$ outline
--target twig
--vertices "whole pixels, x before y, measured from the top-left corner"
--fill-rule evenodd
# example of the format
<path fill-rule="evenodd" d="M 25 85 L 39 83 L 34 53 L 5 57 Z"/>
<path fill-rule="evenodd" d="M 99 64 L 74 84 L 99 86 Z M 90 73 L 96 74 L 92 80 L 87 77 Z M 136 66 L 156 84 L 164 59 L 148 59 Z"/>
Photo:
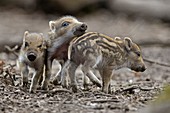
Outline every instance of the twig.
<path fill-rule="evenodd" d="M 15 64 L 13 65 L 10 64 L 6 65 L 4 68 L 3 66 L 3 70 L 5 73 L 4 77 L 5 79 L 8 75 L 11 80 L 13 87 L 15 85 L 14 81 L 16 80 L 15 76 L 16 74 L 16 69 L 15 71 L 14 66 L 17 66 Z"/>
<path fill-rule="evenodd" d="M 99 99 L 95 100 L 91 100 L 91 103 L 100 103 L 113 102 L 119 102 L 119 100 L 117 99 Z"/>
<path fill-rule="evenodd" d="M 127 87 L 122 90 L 123 92 L 130 91 L 134 91 L 132 90 L 136 89 L 140 87 L 136 85 L 132 85 L 132 86 Z"/>
<path fill-rule="evenodd" d="M 145 61 L 152 64 L 156 64 L 161 66 L 170 67 L 170 64 L 167 64 L 154 61 L 144 58 L 144 62 Z"/>
<path fill-rule="evenodd" d="M 67 92 L 73 94 L 71 93 L 74 93 L 69 90 L 65 89 L 61 89 L 57 88 L 58 89 L 53 89 L 53 90 L 49 92 L 53 94 L 54 94 L 58 92 Z"/>
<path fill-rule="evenodd" d="M 93 94 L 96 96 L 98 95 L 101 96 L 113 97 L 113 95 L 112 94 L 108 94 L 101 92 Z"/>
<path fill-rule="evenodd" d="M 67 97 L 61 101 L 58 105 L 57 108 L 58 106 L 59 113 L 63 105 L 70 97 Z"/>

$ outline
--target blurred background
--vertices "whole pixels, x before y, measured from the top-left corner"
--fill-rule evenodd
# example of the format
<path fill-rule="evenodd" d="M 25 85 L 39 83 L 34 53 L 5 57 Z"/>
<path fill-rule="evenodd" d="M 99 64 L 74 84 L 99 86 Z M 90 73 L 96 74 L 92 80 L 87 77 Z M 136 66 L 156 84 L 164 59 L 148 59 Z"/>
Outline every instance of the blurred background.
<path fill-rule="evenodd" d="M 131 37 L 140 44 L 146 44 L 144 45 L 153 44 L 158 44 L 169 45 L 170 43 L 169 35 L 170 5 L 170 0 L 150 0 L 146 1 L 140 0 L 1 0 L 0 3 L 0 51 L 2 51 L 5 44 L 13 46 L 18 43 L 20 43 L 24 32 L 26 30 L 37 32 L 42 32 L 46 35 L 49 30 L 48 24 L 49 20 L 55 20 L 60 16 L 67 15 L 71 15 L 75 16 L 82 21 L 85 21 L 88 25 L 88 31 L 95 31 L 103 33 L 113 37 L 116 36 L 129 36 Z"/>

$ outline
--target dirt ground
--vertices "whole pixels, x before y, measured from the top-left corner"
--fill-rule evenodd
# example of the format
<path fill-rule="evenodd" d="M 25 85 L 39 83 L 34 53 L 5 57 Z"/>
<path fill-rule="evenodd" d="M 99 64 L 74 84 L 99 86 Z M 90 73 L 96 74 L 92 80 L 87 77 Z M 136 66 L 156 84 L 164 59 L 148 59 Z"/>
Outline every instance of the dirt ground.
<path fill-rule="evenodd" d="M 23 89 L 20 85 L 21 81 L 21 77 L 17 70 L 15 59 L 15 57 L 9 53 L 1 52 L 0 55 L 0 59 L 5 62 L 2 69 L 0 69 L 2 71 L 0 75 L 0 112 L 26 113 L 33 112 L 38 113 L 55 112 L 66 113 L 68 112 L 75 113 L 135 113 L 144 108 L 148 105 L 150 101 L 154 100 L 161 91 L 164 85 L 170 83 L 170 68 L 153 64 L 146 62 L 147 70 L 143 73 L 136 73 L 131 71 L 127 69 L 122 69 L 115 72 L 112 82 L 112 94 L 105 94 L 101 92 L 101 89 L 92 84 L 90 90 L 81 90 L 77 93 L 73 93 L 70 89 L 64 89 L 60 86 L 55 86 L 51 83 L 49 92 L 45 92 L 38 90 L 36 94 L 29 94 L 28 89 Z M 170 38 L 169 25 L 158 20 L 154 20 L 137 18 L 128 18 L 124 15 L 114 15 L 102 10 L 86 16 L 80 17 L 80 19 L 86 22 L 89 26 L 89 31 L 95 31 L 100 32 L 106 34 L 110 36 L 130 36 L 133 40 L 141 45 L 142 52 L 144 57 L 151 60 L 165 63 L 170 64 L 170 42 L 169 44 Z M 15 45 L 21 43 L 21 41 L 24 31 L 27 30 L 39 32 L 42 32 L 46 35 L 48 31 L 48 21 L 57 18 L 57 16 L 51 15 L 46 16 L 40 13 L 30 14 L 26 14 L 21 11 L 17 12 L 13 11 L 5 11 L 0 13 L 0 32 L 1 36 L 0 40 L 1 46 L 2 51 L 5 45 Z M 55 75 L 58 69 L 58 65 L 54 64 L 52 80 Z M 31 81 L 31 74 L 28 79 Z"/>

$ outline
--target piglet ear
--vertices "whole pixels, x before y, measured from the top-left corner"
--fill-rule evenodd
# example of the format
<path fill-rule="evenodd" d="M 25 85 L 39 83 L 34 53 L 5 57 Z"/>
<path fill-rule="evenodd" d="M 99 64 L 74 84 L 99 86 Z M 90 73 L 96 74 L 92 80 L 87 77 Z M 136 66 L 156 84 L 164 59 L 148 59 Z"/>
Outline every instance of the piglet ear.
<path fill-rule="evenodd" d="M 133 42 L 132 41 L 129 37 L 125 37 L 124 40 L 125 46 L 128 51 L 131 50 Z"/>
<path fill-rule="evenodd" d="M 55 22 L 54 21 L 50 21 L 49 24 L 50 30 L 53 30 L 51 31 L 55 30 Z"/>
<path fill-rule="evenodd" d="M 121 38 L 119 37 L 115 37 L 115 40 L 121 40 Z"/>
<path fill-rule="evenodd" d="M 43 49 L 47 49 L 47 40 L 44 39 L 42 47 Z"/>
<path fill-rule="evenodd" d="M 43 41 L 42 48 L 45 49 L 47 48 L 47 43 L 43 33 L 40 33 L 40 34 L 43 39 Z"/>
<path fill-rule="evenodd" d="M 43 44 L 42 45 L 43 49 L 47 49 L 47 41 L 45 37 L 43 37 Z"/>
<path fill-rule="evenodd" d="M 24 36 L 24 37 L 28 35 L 29 33 L 29 31 L 25 31 Z"/>
<path fill-rule="evenodd" d="M 25 42 L 25 38 L 29 33 L 29 31 L 25 31 L 23 39 L 23 42 Z"/>

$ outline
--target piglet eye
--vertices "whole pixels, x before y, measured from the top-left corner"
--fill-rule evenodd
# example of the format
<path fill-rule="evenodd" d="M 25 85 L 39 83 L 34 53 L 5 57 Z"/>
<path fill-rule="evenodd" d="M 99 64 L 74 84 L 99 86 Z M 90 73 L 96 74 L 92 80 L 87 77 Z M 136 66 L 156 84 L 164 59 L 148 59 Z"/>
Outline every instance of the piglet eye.
<path fill-rule="evenodd" d="M 65 27 L 69 25 L 69 22 L 63 22 L 62 25 L 62 27 Z"/>
<path fill-rule="evenodd" d="M 138 56 L 141 56 L 141 53 L 138 51 L 134 53 Z"/>
<path fill-rule="evenodd" d="M 41 46 L 43 45 L 40 45 L 36 47 L 40 48 L 43 47 Z"/>
<path fill-rule="evenodd" d="M 25 47 L 29 46 L 28 42 L 25 42 Z"/>

